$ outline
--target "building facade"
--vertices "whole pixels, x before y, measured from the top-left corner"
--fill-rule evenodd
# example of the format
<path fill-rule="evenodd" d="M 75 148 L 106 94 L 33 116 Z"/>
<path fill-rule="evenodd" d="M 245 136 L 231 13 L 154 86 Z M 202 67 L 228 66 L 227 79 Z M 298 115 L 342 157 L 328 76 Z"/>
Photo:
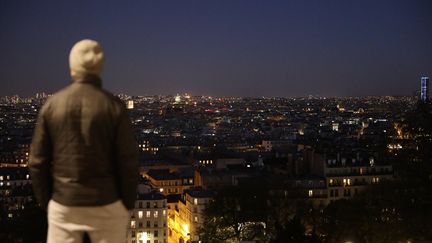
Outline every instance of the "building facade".
<path fill-rule="evenodd" d="M 429 77 L 424 76 L 422 77 L 421 78 L 421 83 L 420 98 L 421 102 L 426 103 L 429 101 Z"/>
<path fill-rule="evenodd" d="M 328 192 L 328 200 L 329 202 L 345 198 L 351 198 L 367 188 L 367 186 L 380 183 L 385 180 L 393 180 L 393 169 L 391 165 L 366 165 L 364 164 L 355 166 L 353 165 L 344 166 L 334 165 L 327 163 L 324 169 Z"/>
<path fill-rule="evenodd" d="M 135 207 L 131 212 L 131 216 L 127 231 L 127 243 L 168 243 L 167 210 L 167 198 L 162 194 L 155 191 L 150 191 L 143 193 L 139 193 L 135 203 Z"/>
<path fill-rule="evenodd" d="M 199 242 L 199 230 L 202 226 L 204 221 L 204 211 L 207 204 L 211 201 L 213 196 L 213 192 L 208 190 L 204 190 L 200 188 L 193 188 L 184 191 L 181 198 L 177 203 L 176 207 L 172 207 L 170 211 L 169 224 L 169 228 L 170 242 Z"/>

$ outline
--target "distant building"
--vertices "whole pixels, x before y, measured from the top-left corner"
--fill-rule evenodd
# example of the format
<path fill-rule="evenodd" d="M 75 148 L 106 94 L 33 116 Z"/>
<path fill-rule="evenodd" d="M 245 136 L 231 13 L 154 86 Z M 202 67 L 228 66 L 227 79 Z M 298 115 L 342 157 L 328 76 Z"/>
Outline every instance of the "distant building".
<path fill-rule="evenodd" d="M 184 190 L 194 186 L 194 174 L 193 170 L 187 171 L 188 170 L 182 171 L 171 171 L 167 169 L 153 169 L 148 171 L 144 176 L 149 180 L 152 187 L 157 188 L 165 195 L 172 194 L 182 194 Z"/>
<path fill-rule="evenodd" d="M 150 192 L 139 193 L 135 205 L 134 209 L 131 210 L 131 218 L 128 226 L 126 242 L 129 243 L 146 243 L 150 242 L 159 243 L 167 243 L 168 239 L 167 232 L 168 232 L 167 221 L 167 198 L 162 194 L 155 191 L 148 191 Z"/>
<path fill-rule="evenodd" d="M 204 221 L 204 211 L 206 206 L 212 199 L 214 195 L 213 191 L 208 190 L 204 190 L 200 188 L 190 188 L 192 189 L 185 190 L 177 204 L 177 207 L 171 209 L 169 220 L 169 230 L 170 242 L 199 242 L 199 230 L 202 226 Z"/>
<path fill-rule="evenodd" d="M 422 103 L 427 103 L 429 100 L 429 77 L 424 76 L 422 77 L 421 78 L 421 86 L 420 95 L 420 99 Z"/>
<path fill-rule="evenodd" d="M 127 109 L 134 109 L 134 101 L 132 100 L 128 100 L 127 103 Z"/>
<path fill-rule="evenodd" d="M 12 219 L 19 215 L 26 204 L 34 201 L 32 189 L 31 179 L 27 168 L 23 167 L 0 167 L 0 204 L 1 210 L 5 213 L 7 213 L 7 217 Z"/>
<path fill-rule="evenodd" d="M 369 185 L 376 184 L 386 180 L 393 180 L 393 167 L 389 164 L 376 165 L 373 156 L 367 162 L 358 160 L 354 158 L 344 158 L 338 159 L 334 158 L 332 159 L 328 158 L 324 168 L 324 176 L 325 176 L 328 189 L 329 202 L 345 198 L 350 198 L 365 190 Z"/>

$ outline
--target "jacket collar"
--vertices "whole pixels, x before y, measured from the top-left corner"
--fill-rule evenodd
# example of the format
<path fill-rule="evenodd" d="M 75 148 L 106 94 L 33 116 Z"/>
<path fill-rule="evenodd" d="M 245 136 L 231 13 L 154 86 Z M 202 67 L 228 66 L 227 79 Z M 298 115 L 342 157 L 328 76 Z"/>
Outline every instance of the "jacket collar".
<path fill-rule="evenodd" d="M 75 75 L 77 76 L 73 76 L 71 82 L 74 83 L 86 83 L 91 84 L 97 87 L 101 88 L 102 86 L 102 82 L 99 76 L 91 74 L 86 74 L 88 75 L 81 76 Z"/>

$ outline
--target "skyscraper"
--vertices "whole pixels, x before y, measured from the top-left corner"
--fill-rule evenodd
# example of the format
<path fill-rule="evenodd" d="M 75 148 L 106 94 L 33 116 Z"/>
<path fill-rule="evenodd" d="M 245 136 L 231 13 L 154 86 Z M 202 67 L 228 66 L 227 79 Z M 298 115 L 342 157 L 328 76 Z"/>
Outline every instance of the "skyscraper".
<path fill-rule="evenodd" d="M 424 76 L 422 77 L 421 78 L 421 83 L 420 98 L 421 102 L 425 103 L 429 101 L 429 77 Z"/>

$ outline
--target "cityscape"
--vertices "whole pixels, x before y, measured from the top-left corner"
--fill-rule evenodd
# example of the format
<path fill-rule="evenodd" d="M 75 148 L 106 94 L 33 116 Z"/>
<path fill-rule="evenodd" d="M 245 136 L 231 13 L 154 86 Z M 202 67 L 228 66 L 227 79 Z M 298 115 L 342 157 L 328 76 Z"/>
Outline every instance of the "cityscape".
<path fill-rule="evenodd" d="M 65 242 L 90 243 L 145 243 L 432 243 L 432 104 L 430 79 L 432 75 L 432 0 L 304 1 L 300 0 L 158 1 L 59 1 L 0 1 L 0 243 L 60 243 Z"/>
<path fill-rule="evenodd" d="M 151 242 L 368 242 L 420 242 L 431 237 L 432 227 L 430 220 L 432 205 L 430 150 L 432 135 L 428 77 L 422 77 L 418 96 L 387 96 L 331 98 L 314 96 L 295 98 L 212 97 L 187 94 L 161 96 L 138 96 L 118 95 L 129 111 L 140 152 L 140 181 L 135 207 L 131 212 L 126 243 Z M 33 196 L 27 164 L 32 133 L 39 108 L 50 95 L 39 93 L 31 97 L 5 96 L 0 98 L 0 170 L 2 241 L 13 238 L 26 242 L 26 237 L 44 238 L 43 212 L 37 210 L 38 205 Z"/>

